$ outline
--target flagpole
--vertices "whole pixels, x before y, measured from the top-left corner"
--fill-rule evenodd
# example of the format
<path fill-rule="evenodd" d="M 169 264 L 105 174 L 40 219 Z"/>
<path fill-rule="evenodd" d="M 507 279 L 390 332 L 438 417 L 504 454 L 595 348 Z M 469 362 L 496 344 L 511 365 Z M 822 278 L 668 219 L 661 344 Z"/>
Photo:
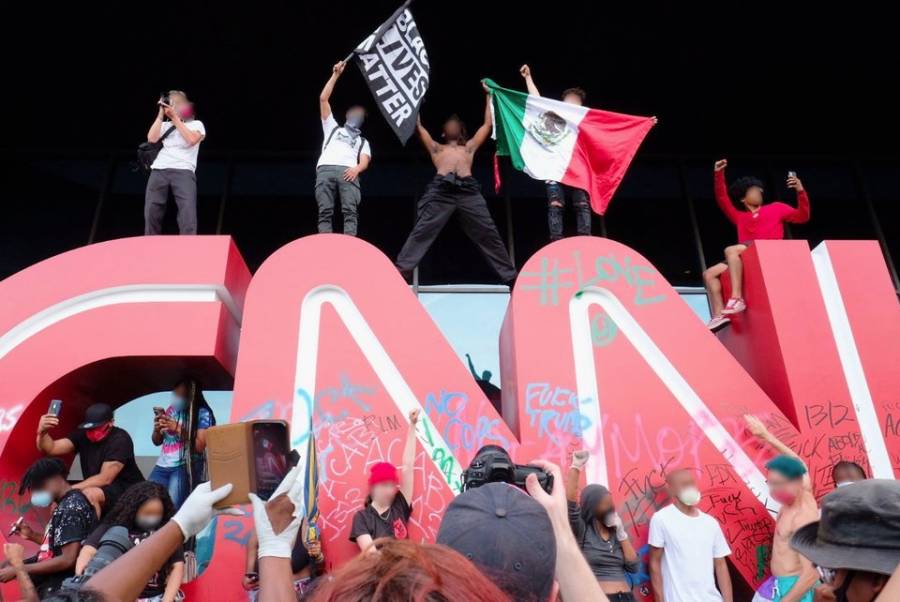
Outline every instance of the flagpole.
<path fill-rule="evenodd" d="M 394 22 L 399 15 L 409 7 L 413 0 L 406 0 L 403 5 L 394 11 L 389 19 L 382 23 L 382 24 L 376 32 L 371 44 L 374 46 L 380 39 L 389 25 L 394 23 Z M 354 48 L 343 61 L 345 63 L 350 61 L 356 53 L 356 48 Z"/>

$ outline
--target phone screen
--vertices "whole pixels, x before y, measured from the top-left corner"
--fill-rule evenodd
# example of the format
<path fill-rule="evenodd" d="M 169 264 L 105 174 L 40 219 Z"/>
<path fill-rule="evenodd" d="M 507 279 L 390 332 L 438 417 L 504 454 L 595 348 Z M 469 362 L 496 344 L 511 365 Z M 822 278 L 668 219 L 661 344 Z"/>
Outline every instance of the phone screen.
<path fill-rule="evenodd" d="M 52 400 L 48 410 L 48 414 L 55 416 L 59 416 L 61 409 L 62 404 L 62 400 L 56 399 Z"/>
<path fill-rule="evenodd" d="M 263 500 L 268 500 L 288 472 L 288 457 L 289 447 L 287 427 L 284 423 L 262 423 L 253 425 L 253 433 L 254 456 L 256 479 L 256 495 Z"/>

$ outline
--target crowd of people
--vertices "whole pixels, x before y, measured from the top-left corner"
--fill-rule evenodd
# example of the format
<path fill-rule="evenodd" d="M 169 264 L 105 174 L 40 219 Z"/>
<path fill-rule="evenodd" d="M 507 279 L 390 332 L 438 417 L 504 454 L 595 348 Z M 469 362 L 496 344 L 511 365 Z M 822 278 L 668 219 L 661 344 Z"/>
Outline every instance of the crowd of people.
<path fill-rule="evenodd" d="M 306 485 L 295 464 L 267 502 L 250 493 L 255 528 L 247 546 L 246 569 L 241 581 L 250 601 L 308 600 L 322 602 L 383 600 L 590 601 L 634 602 L 635 577 L 645 569 L 608 488 L 596 482 L 582 486 L 588 451 L 575 451 L 567 473 L 548 461 L 534 460 L 521 478 L 505 450 L 489 445 L 478 452 L 464 475 L 464 490 L 447 506 L 435 544 L 413 543 L 408 529 L 415 486 L 413 466 L 420 413 L 412 411 L 400 468 L 384 461 L 370 467 L 367 497 L 349 524 L 349 537 L 360 549 L 357 557 L 332 573 L 325 570 L 324 542 L 309 536 L 302 508 Z M 175 386 L 169 408 L 156 408 L 152 441 L 163 449 L 149 480 L 144 480 L 135 463 L 132 438 L 115 424 L 111 408 L 101 403 L 90 406 L 77 430 L 60 439 L 50 435 L 59 419 L 49 414 L 39 419 L 36 445 L 43 455 L 22 475 L 21 490 L 37 508 L 53 508 L 45 529 L 40 530 L 21 519 L 13 523 L 10 535 L 39 545 L 36 555 L 25 559 L 21 544 L 5 544 L 0 583 L 17 579 L 23 600 L 132 600 L 171 602 L 183 599 L 186 560 L 195 538 L 219 513 L 238 514 L 238 508 L 215 509 L 215 503 L 229 495 L 231 484 L 213 490 L 205 475 L 205 431 L 216 422 L 197 381 L 186 377 Z M 816 503 L 807 466 L 793 450 L 773 436 L 760 419 L 747 415 L 747 430 L 777 454 L 767 463 L 769 496 L 780 504 L 771 548 L 771 592 L 759 599 L 786 602 L 896 600 L 900 576 L 900 482 L 868 479 L 862 466 L 845 460 L 832 467 L 835 490 Z M 694 467 L 668 471 L 666 485 L 670 503 L 653 514 L 649 526 L 647 570 L 656 602 L 734 602 L 727 560 L 731 550 L 718 521 L 698 508 L 703 496 Z M 67 465 L 56 456 L 79 451 L 84 480 L 70 484 Z"/>
<path fill-rule="evenodd" d="M 479 183 L 472 174 L 474 155 L 493 133 L 493 113 L 488 93 L 482 125 L 470 137 L 462 120 L 453 114 L 443 124 L 438 142 L 418 120 L 416 131 L 437 172 L 418 202 L 415 224 L 396 260 L 396 267 L 407 280 L 455 212 L 461 225 L 503 283 L 512 286 L 518 274 L 488 209 Z M 728 160 L 721 159 L 714 166 L 714 197 L 726 217 L 737 227 L 737 242 L 724 250 L 724 259 L 703 272 L 711 309 L 710 330 L 717 331 L 729 325 L 732 316 L 747 309 L 742 290 L 741 254 L 756 240 L 784 238 L 784 223 L 804 224 L 810 218 L 809 198 L 801 181 L 793 170 L 787 174 L 786 185 L 797 194 L 797 207 L 780 202 L 765 203 L 763 182 L 753 177 L 738 178 L 729 189 L 724 172 Z M 338 204 L 343 221 L 342 233 L 355 237 L 358 233 L 359 207 L 362 200 L 361 175 L 371 167 L 372 146 L 362 133 L 367 111 L 362 105 L 353 105 L 345 112 L 343 125 L 336 120 L 330 101 L 334 89 L 346 66 L 345 60 L 335 64 L 319 98 L 323 140 L 316 168 L 315 197 L 318 208 L 318 232 L 332 233 Z M 180 234 L 196 234 L 196 169 L 199 146 L 207 133 L 203 124 L 195 118 L 193 105 L 182 91 L 172 90 L 159 101 L 158 113 L 147 135 L 148 142 L 160 145 L 160 151 L 151 165 L 145 198 L 145 234 L 159 234 L 170 188 L 176 201 Z M 562 239 L 567 195 L 574 213 L 577 235 L 591 235 L 592 212 L 589 192 L 554 181 L 546 181 L 548 240 Z M 575 86 L 562 92 L 562 102 L 582 106 L 587 92 Z M 528 65 L 519 69 L 530 95 L 541 96 Z M 731 292 L 729 299 L 723 299 L 721 278 L 727 273 Z"/>
<path fill-rule="evenodd" d="M 349 539 L 359 547 L 359 556 L 332 573 L 326 572 L 323 542 L 312 537 L 299 508 L 305 493 L 299 467 L 293 467 L 267 502 L 251 494 L 254 524 L 241 583 L 250 601 L 474 600 L 592 601 L 633 602 L 635 578 L 645 568 L 608 488 L 600 483 L 582 484 L 588 452 L 574 452 L 567 472 L 544 460 L 532 461 L 533 472 L 517 483 L 512 477 L 468 484 L 446 509 L 435 544 L 413 543 L 408 529 L 415 487 L 413 466 L 419 410 L 413 411 L 400 468 L 384 461 L 371 466 L 366 499 L 349 524 Z M 0 582 L 17 580 L 24 600 L 179 600 L 194 539 L 218 514 L 239 512 L 235 508 L 215 509 L 232 487 L 211 488 L 205 463 L 206 433 L 217 421 L 196 380 L 184 377 L 173 389 L 170 406 L 154 408 L 152 442 L 162 450 L 147 481 L 137 466 L 131 434 L 115 425 L 112 407 L 98 403 L 87 408 L 83 422 L 72 432 L 58 438 L 59 417 L 48 413 L 38 421 L 36 445 L 42 455 L 22 476 L 20 494 L 29 494 L 32 507 L 53 509 L 43 531 L 19 518 L 9 535 L 40 545 L 36 556 L 24 558 L 22 545 L 6 543 Z M 771 591 L 756 594 L 774 602 L 899 600 L 900 596 L 900 482 L 869 479 L 860 465 L 842 460 L 833 467 L 834 491 L 817 502 L 805 462 L 753 416 L 746 417 L 748 431 L 776 454 L 767 464 L 769 496 L 779 504 L 771 551 Z M 727 559 L 732 551 L 718 521 L 698 508 L 703 496 L 694 466 L 669 470 L 665 483 L 670 503 L 653 514 L 649 526 L 647 569 L 656 602 L 731 602 L 735 601 Z M 416 130 L 437 171 L 419 202 L 415 224 L 395 263 L 407 279 L 453 213 L 503 282 L 512 285 L 518 276 L 471 171 L 474 155 L 492 134 L 493 118 L 489 95 L 482 124 L 470 138 L 464 123 L 454 115 L 445 121 L 438 142 L 419 121 Z M 719 207 L 737 229 L 736 243 L 724 249 L 724 259 L 703 273 L 712 312 L 711 331 L 726 327 L 734 314 L 744 311 L 741 256 L 755 240 L 784 238 L 784 223 L 805 223 L 810 217 L 809 197 L 795 171 L 785 181 L 797 193 L 797 207 L 778 202 L 764 203 L 763 184 L 755 178 L 741 178 L 727 187 L 724 158 L 714 164 L 713 190 Z M 173 90 L 162 98 L 146 139 L 160 150 L 150 166 L 145 201 L 145 234 L 160 234 L 170 189 L 176 200 L 180 234 L 197 234 L 195 169 L 205 130 L 185 92 Z M 360 105 L 351 106 L 339 124 L 329 101 L 346 64 L 336 63 L 319 99 L 323 136 L 315 183 L 319 232 L 332 232 L 338 202 L 345 235 L 357 236 L 362 174 L 371 167 L 372 146 L 362 133 L 367 111 Z M 546 184 L 549 240 L 562 239 L 567 195 L 573 210 L 578 235 L 591 235 L 591 208 L 588 193 L 550 180 Z M 79 455 L 83 479 L 71 484 L 63 457 Z M 562 102 L 582 105 L 587 95 L 578 87 L 563 91 Z M 519 69 L 530 95 L 540 96 L 528 65 Z M 724 299 L 722 277 L 727 274 L 731 297 Z"/>

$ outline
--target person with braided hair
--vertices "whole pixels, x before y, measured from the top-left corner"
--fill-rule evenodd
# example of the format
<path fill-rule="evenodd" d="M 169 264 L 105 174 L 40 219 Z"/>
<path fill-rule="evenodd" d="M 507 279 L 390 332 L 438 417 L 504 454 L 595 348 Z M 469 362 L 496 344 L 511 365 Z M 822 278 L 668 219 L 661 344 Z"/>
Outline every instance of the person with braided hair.
<path fill-rule="evenodd" d="M 75 567 L 75 575 L 81 575 L 96 553 L 106 532 L 113 527 L 125 527 L 128 531 L 130 539 L 137 544 L 146 539 L 168 522 L 175 515 L 175 508 L 165 487 L 157 483 L 146 481 L 133 485 L 124 492 L 114 507 L 83 542 Z M 180 545 L 161 567 L 147 582 L 138 599 L 153 602 L 173 602 L 184 598 L 180 590 L 184 569 L 184 551 Z"/>
<path fill-rule="evenodd" d="M 173 388 L 173 401 L 167 409 L 154 408 L 155 415 L 152 439 L 154 444 L 163 448 L 156 464 L 148 479 L 166 487 L 177 510 L 192 490 L 205 479 L 206 464 L 204 454 L 206 446 L 206 430 L 216 424 L 214 413 L 203 396 L 201 384 L 196 379 L 185 377 Z"/>

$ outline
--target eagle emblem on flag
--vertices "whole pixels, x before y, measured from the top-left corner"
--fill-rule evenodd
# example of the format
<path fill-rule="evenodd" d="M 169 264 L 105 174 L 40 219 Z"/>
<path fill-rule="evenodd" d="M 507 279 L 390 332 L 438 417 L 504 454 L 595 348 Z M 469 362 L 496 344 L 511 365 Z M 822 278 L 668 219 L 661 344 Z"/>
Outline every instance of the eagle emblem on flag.
<path fill-rule="evenodd" d="M 543 146 L 555 146 L 565 138 L 570 132 L 565 119 L 553 111 L 544 111 L 530 124 L 528 130 L 534 138 L 538 140 Z"/>

